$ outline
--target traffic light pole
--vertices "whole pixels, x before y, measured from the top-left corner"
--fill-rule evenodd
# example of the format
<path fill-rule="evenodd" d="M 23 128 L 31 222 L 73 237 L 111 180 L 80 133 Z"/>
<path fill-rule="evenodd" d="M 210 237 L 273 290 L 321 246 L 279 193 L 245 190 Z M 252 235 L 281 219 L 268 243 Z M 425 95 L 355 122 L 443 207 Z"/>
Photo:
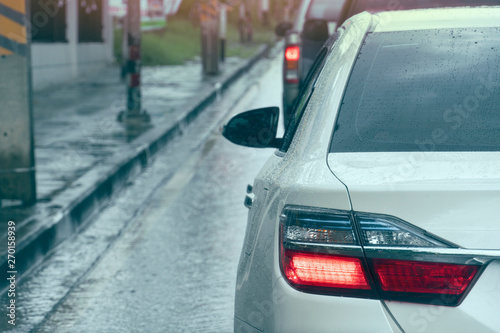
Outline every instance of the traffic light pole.
<path fill-rule="evenodd" d="M 35 165 L 34 156 L 33 122 L 31 96 L 31 72 L 30 41 L 28 37 L 26 24 L 29 20 L 29 0 L 0 0 L 0 98 L 1 102 L 0 108 L 0 199 L 21 200 L 25 205 L 36 203 Z"/>
<path fill-rule="evenodd" d="M 140 0 L 127 0 L 127 10 L 126 23 L 128 31 L 128 52 L 126 66 L 127 96 L 127 109 L 118 115 L 118 121 L 122 122 L 128 125 L 139 125 L 150 122 L 150 118 L 147 112 L 141 110 L 141 89 L 140 85 L 141 71 L 141 21 Z"/>

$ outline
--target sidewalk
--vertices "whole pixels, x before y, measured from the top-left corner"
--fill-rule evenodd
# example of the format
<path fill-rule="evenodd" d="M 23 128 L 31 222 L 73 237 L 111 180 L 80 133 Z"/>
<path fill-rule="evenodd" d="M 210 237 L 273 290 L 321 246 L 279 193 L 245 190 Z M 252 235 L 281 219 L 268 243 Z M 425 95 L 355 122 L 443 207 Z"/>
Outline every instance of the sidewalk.
<path fill-rule="evenodd" d="M 0 211 L 0 223 L 5 226 L 9 220 L 16 222 L 16 268 L 19 276 L 42 258 L 49 251 L 79 228 L 108 198 L 142 170 L 150 161 L 152 156 L 175 137 L 182 134 L 182 128 L 188 124 L 227 87 L 267 53 L 268 47 L 263 45 L 252 59 L 228 58 L 222 65 L 220 74 L 216 76 L 203 76 L 200 62 L 192 62 L 179 66 L 146 67 L 142 69 L 142 108 L 151 115 L 151 125 L 139 131 L 127 131 L 124 126 L 116 121 L 118 113 L 125 109 L 126 93 L 125 83 L 120 80 L 120 70 L 117 66 L 108 68 L 96 76 L 84 78 L 66 85 L 35 92 L 33 100 L 36 169 L 37 203 L 30 207 L 23 207 L 3 199 Z M 6 246 L 2 245 L 0 290 L 7 286 L 6 274 L 7 264 Z M 7 227 L 0 229 L 0 239 L 7 240 Z"/>

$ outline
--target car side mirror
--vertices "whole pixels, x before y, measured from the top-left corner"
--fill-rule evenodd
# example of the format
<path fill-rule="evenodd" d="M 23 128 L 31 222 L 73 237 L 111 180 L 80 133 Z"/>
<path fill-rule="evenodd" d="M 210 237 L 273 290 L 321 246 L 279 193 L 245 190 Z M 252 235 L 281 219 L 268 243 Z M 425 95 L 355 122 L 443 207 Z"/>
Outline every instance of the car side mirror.
<path fill-rule="evenodd" d="M 302 35 L 304 39 L 315 41 L 325 41 L 329 38 L 329 34 L 328 23 L 323 20 L 307 20 L 304 25 Z"/>
<path fill-rule="evenodd" d="M 223 127 L 222 134 L 224 137 L 233 143 L 247 147 L 262 148 L 280 148 L 283 139 L 276 138 L 279 115 L 279 107 L 267 107 L 265 108 L 255 109 L 238 114 L 231 118 L 227 124 Z"/>
<path fill-rule="evenodd" d="M 293 27 L 292 23 L 288 22 L 282 22 L 278 24 L 275 29 L 275 34 L 280 37 L 284 37 L 286 35 L 287 31 L 291 29 Z"/>

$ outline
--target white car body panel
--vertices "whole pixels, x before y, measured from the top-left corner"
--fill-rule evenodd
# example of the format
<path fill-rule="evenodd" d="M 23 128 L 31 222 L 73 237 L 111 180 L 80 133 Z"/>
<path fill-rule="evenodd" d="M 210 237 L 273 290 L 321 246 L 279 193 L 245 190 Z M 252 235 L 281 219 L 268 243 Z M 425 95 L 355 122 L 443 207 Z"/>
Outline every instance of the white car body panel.
<path fill-rule="evenodd" d="M 345 186 L 332 174 L 326 163 L 327 149 L 335 114 L 330 112 L 312 113 L 306 111 L 303 120 L 299 126 L 294 141 L 286 154 L 276 154 L 271 157 L 258 174 L 254 183 L 255 200 L 250 210 L 244 249 L 240 258 L 236 290 L 235 309 L 235 318 L 260 331 L 275 332 L 274 310 L 279 306 L 273 299 L 272 285 L 282 276 L 279 267 L 279 259 L 276 254 L 277 236 L 276 229 L 279 223 L 279 216 L 285 204 L 307 205 L 347 210 L 351 209 Z M 317 91 L 323 91 L 330 96 L 332 89 L 334 94 L 328 102 L 339 102 L 356 53 L 361 43 L 359 39 L 346 35 L 339 47 L 339 53 L 349 61 L 343 62 L 331 62 L 325 65 L 324 75 L 334 76 L 331 81 L 336 84 L 317 87 Z M 359 22 L 360 28 L 350 34 L 363 34 L 369 26 L 371 20 L 368 18 Z M 324 99 L 313 97 L 306 108 L 313 110 Z M 314 140 L 296 140 L 304 135 Z M 247 245 L 249 241 L 253 244 L 249 250 Z M 323 126 L 325 122 L 331 123 L 331 126 Z M 236 333 L 238 328 L 235 324 Z"/>
<path fill-rule="evenodd" d="M 392 313 L 404 330 L 409 333 L 414 332 L 418 333 L 423 332 L 427 333 L 460 332 L 468 333 L 473 332 L 489 333 L 500 332 L 500 318 L 498 310 L 500 307 L 500 260 L 490 263 L 461 305 L 457 307 L 451 307 L 439 306 L 439 299 L 436 300 L 435 305 L 416 304 L 390 301 L 385 302 Z"/>
<path fill-rule="evenodd" d="M 276 295 L 272 288 L 273 284 L 282 276 L 279 270 L 279 258 L 277 252 L 277 228 L 281 211 L 285 204 L 318 205 L 340 209 L 350 209 L 350 204 L 345 188 L 331 173 L 323 159 L 297 161 L 296 159 L 283 158 L 273 156 L 261 173 L 261 178 L 257 178 L 254 184 L 255 198 L 249 213 L 249 220 L 244 244 L 253 244 L 249 247 L 245 246 L 240 258 L 236 288 L 237 296 L 235 304 L 235 317 L 262 331 L 269 332 L 276 332 L 273 318 L 276 307 L 280 308 L 280 302 L 276 299 Z M 286 166 L 293 162 L 295 169 L 303 172 L 297 172 L 293 178 L 289 173 L 292 168 Z M 268 167 L 273 164 L 273 168 Z"/>
<path fill-rule="evenodd" d="M 498 24 L 498 15 L 490 10 L 488 6 L 483 9 L 474 8 L 474 12 L 477 19 L 470 20 L 470 9 L 466 7 L 457 8 L 443 9 L 437 12 L 432 9 L 419 9 L 403 11 L 393 12 L 387 12 L 379 13 L 374 16 L 378 18 L 378 23 L 373 32 L 403 31 L 414 30 L 421 30 L 458 27 L 463 28 L 469 28 L 490 27 Z M 421 15 L 425 13 L 425 18 L 418 21 L 414 20 L 415 15 Z"/>
<path fill-rule="evenodd" d="M 412 25 L 390 13 L 376 15 L 373 24 L 371 15 L 364 13 L 349 21 L 351 28 L 340 40 L 334 51 L 338 54 L 327 61 L 318 81 L 323 78 L 328 84 L 318 83 L 287 152 L 274 154 L 259 173 L 254 184 L 255 199 L 249 213 L 247 232 L 238 270 L 235 309 L 235 332 L 302 332 L 500 332 L 500 260 L 491 262 L 460 305 L 455 307 L 432 305 L 347 297 L 325 296 L 298 291 L 290 286 L 283 277 L 279 265 L 279 217 L 284 205 L 298 205 L 386 214 L 395 216 L 466 248 L 475 249 L 500 249 L 500 204 L 500 153 L 340 153 L 328 154 L 329 146 L 340 102 L 363 36 L 368 30 L 391 31 L 390 21 L 403 25 L 402 29 L 412 29 Z M 441 27 L 461 25 L 460 21 L 430 22 Z M 484 10 L 486 25 L 491 25 L 488 10 Z M 467 9 L 462 9 L 460 15 L 467 17 Z M 423 28 L 428 22 L 417 23 Z"/>
<path fill-rule="evenodd" d="M 464 248 L 489 249 L 500 249 L 500 224 L 498 219 L 500 215 L 500 152 L 418 152 L 398 153 L 329 153 L 328 162 L 333 173 L 348 187 L 353 209 L 358 211 L 393 215 L 450 241 Z"/>
<path fill-rule="evenodd" d="M 401 332 L 384 307 L 382 301 L 343 297 L 335 297 L 304 293 L 291 288 L 284 279 L 280 278 L 276 283 L 273 292 L 276 296 L 278 306 L 275 312 L 275 328 L 272 332 L 300 333 L 309 332 L 359 332 L 382 333 L 392 333 Z"/>

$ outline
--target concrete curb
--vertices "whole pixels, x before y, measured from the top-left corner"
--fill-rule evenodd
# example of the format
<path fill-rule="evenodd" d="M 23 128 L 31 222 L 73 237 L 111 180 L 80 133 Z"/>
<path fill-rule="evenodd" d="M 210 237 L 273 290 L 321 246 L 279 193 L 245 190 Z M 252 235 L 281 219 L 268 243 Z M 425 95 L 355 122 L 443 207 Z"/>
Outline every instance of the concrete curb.
<path fill-rule="evenodd" d="M 99 209 L 131 179 L 141 173 L 144 168 L 152 161 L 152 157 L 176 137 L 182 134 L 182 129 L 196 119 L 199 114 L 216 99 L 219 94 L 224 91 L 255 64 L 258 60 L 267 55 L 271 45 L 263 45 L 254 56 L 237 68 L 219 87 L 215 87 L 198 101 L 192 109 L 185 113 L 172 125 L 167 128 L 154 128 L 145 133 L 132 143 L 136 150 L 124 154 L 115 154 L 108 159 L 105 164 L 97 166 L 82 176 L 75 182 L 76 186 L 67 189 L 57 195 L 44 207 L 24 221 L 15 221 L 17 226 L 16 235 L 16 269 L 18 277 L 27 272 L 38 263 L 42 261 L 44 257 L 60 243 L 85 226 L 85 222 L 100 210 Z M 0 289 L 4 290 L 8 286 L 7 273 L 9 271 L 6 249 L 0 263 L 0 270 L 5 277 L 0 279 Z M 88 187 L 83 184 L 93 184 Z"/>

